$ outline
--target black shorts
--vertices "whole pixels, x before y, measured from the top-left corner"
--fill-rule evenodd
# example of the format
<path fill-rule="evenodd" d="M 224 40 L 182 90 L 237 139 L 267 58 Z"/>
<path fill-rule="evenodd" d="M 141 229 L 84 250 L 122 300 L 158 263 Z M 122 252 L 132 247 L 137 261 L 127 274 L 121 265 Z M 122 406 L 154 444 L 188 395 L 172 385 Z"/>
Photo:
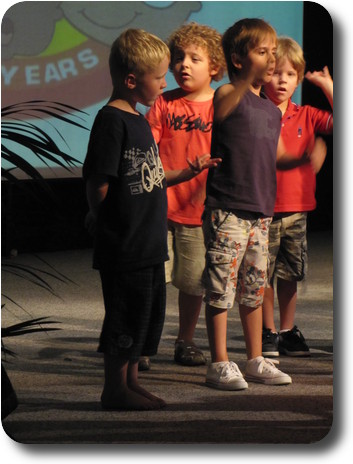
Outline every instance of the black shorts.
<path fill-rule="evenodd" d="M 156 354 L 161 336 L 165 317 L 166 297 L 166 291 L 164 263 L 155 266 L 128 272 L 114 272 L 107 270 L 100 270 L 105 309 L 105 316 L 101 333 L 98 351 L 119 356 L 125 356 L 130 360 L 135 361 L 141 356 L 151 356 Z"/>

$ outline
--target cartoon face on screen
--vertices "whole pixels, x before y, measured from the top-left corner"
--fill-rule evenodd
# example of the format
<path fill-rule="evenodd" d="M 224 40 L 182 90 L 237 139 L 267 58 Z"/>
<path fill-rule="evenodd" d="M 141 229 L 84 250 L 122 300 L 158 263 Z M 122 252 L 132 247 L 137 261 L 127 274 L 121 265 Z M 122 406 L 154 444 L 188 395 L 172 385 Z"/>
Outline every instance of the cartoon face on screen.
<path fill-rule="evenodd" d="M 7 60 L 16 55 L 27 56 L 34 56 L 39 54 L 47 48 L 51 41 L 55 32 L 56 22 L 63 17 L 63 13 L 60 7 L 60 2 L 22 2 L 14 5 L 6 12 L 3 18 L 1 28 L 1 46 L 2 60 Z"/>
<path fill-rule="evenodd" d="M 163 7 L 152 6 L 145 2 L 104 2 L 97 1 L 75 2 L 21 2 L 14 5 L 5 13 L 2 24 L 2 106 L 34 99 L 59 100 L 80 108 L 91 105 L 108 98 L 111 92 L 111 84 L 107 62 L 111 44 L 121 32 L 128 28 L 142 28 L 164 39 L 177 27 L 189 18 L 190 14 L 201 9 L 201 2 L 172 2 L 169 6 Z"/>
<path fill-rule="evenodd" d="M 201 2 L 174 2 L 169 6 L 162 8 L 157 8 L 149 5 L 145 2 L 95 2 L 88 1 L 84 2 L 62 2 L 61 7 L 67 20 L 76 27 L 79 31 L 92 38 L 105 44 L 110 45 L 120 33 L 129 28 L 141 28 L 157 35 L 162 39 L 166 39 L 171 32 L 188 18 L 192 12 L 200 10 L 201 6 Z"/>

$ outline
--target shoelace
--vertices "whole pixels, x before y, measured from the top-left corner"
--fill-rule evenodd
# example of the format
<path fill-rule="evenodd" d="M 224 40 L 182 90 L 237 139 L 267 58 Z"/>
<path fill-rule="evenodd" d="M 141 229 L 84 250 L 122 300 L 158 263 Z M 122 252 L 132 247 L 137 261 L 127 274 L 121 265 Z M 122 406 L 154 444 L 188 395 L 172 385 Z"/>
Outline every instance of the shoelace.
<path fill-rule="evenodd" d="M 304 337 L 300 331 L 297 326 L 294 326 L 291 332 L 292 332 L 292 334 L 298 337 L 301 341 L 305 342 L 305 338 Z"/>
<path fill-rule="evenodd" d="M 221 376 L 228 378 L 235 375 L 241 377 L 242 377 L 242 375 L 236 363 L 235 363 L 231 361 L 224 366 L 223 367 L 221 371 Z"/>
<path fill-rule="evenodd" d="M 275 364 L 279 364 L 279 361 L 273 360 L 267 359 L 269 358 L 265 358 L 259 363 L 258 367 L 258 371 L 260 374 L 264 371 L 266 371 L 270 373 L 274 373 L 278 371 L 278 370 L 275 365 Z"/>
<path fill-rule="evenodd" d="M 264 335 L 265 340 L 268 341 L 272 342 L 273 340 L 277 340 L 279 336 L 278 333 L 275 333 L 269 332 Z"/>

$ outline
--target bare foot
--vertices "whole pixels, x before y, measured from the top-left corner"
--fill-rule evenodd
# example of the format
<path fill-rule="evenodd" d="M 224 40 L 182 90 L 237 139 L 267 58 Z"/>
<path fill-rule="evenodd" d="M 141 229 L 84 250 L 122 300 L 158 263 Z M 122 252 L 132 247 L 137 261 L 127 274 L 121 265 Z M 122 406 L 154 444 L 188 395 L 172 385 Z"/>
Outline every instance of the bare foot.
<path fill-rule="evenodd" d="M 117 390 L 108 392 L 106 389 L 104 389 L 101 398 L 101 402 L 103 409 L 112 410 L 153 410 L 160 409 L 161 406 L 154 401 L 139 393 L 129 389 Z"/>
<path fill-rule="evenodd" d="M 140 385 L 137 383 L 132 383 L 128 385 L 130 389 L 139 394 L 144 396 L 154 403 L 158 404 L 159 408 L 163 408 L 167 406 L 167 403 L 161 398 L 154 395 L 146 390 Z"/>

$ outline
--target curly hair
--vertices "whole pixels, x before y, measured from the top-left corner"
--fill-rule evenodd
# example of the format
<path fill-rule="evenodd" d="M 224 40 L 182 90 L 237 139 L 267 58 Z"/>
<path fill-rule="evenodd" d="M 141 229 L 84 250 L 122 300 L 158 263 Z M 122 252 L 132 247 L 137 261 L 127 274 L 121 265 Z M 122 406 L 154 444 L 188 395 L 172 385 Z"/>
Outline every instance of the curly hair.
<path fill-rule="evenodd" d="M 215 81 L 220 81 L 223 77 L 226 68 L 226 64 L 221 44 L 222 36 L 217 30 L 206 25 L 202 25 L 194 22 L 183 25 L 172 33 L 167 41 L 171 54 L 170 70 L 173 71 L 174 61 L 175 55 L 178 50 L 184 49 L 190 45 L 195 45 L 202 48 L 207 52 L 212 70 L 213 69 L 218 70 L 217 74 L 211 77 Z"/>
<path fill-rule="evenodd" d="M 293 39 L 285 36 L 278 37 L 276 56 L 277 64 L 280 64 L 283 59 L 287 58 L 293 67 L 297 71 L 298 77 L 298 83 L 303 82 L 305 69 L 306 64 L 301 46 Z"/>

